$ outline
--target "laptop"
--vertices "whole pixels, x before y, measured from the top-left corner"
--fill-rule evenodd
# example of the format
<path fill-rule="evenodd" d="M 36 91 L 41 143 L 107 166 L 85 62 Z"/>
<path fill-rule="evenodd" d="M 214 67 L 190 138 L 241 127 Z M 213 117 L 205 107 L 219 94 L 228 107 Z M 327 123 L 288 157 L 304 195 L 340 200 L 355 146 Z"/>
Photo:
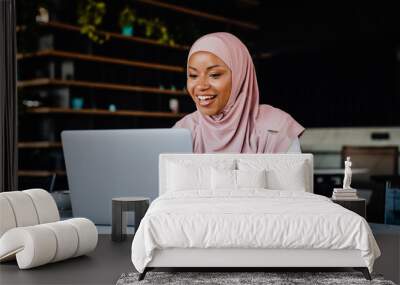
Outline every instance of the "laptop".
<path fill-rule="evenodd" d="M 84 217 L 88 218 L 98 225 L 110 225 L 112 220 L 112 198 L 117 197 L 135 196 L 148 197 L 152 200 L 158 196 L 158 161 L 160 153 L 192 153 L 192 138 L 189 130 L 185 129 L 131 129 L 129 130 L 93 130 L 63 131 L 61 135 L 72 207 L 74 217 Z"/>

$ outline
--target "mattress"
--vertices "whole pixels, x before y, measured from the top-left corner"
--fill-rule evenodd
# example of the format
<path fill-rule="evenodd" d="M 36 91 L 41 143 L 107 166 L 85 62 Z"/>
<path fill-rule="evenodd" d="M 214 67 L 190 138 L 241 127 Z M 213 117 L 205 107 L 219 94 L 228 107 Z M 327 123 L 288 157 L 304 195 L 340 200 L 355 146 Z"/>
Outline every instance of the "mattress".
<path fill-rule="evenodd" d="M 367 267 L 372 272 L 374 260 L 379 257 L 380 252 L 369 226 L 364 218 L 334 203 L 326 197 L 306 192 L 258 189 L 243 189 L 239 191 L 232 191 L 227 190 L 217 192 L 196 190 L 165 193 L 154 201 L 143 219 L 135 235 L 132 245 L 132 261 L 137 271 L 142 272 L 148 263 L 153 259 L 155 250 L 175 248 L 206 249 L 230 248 L 263 249 L 308 249 L 359 250 Z"/>

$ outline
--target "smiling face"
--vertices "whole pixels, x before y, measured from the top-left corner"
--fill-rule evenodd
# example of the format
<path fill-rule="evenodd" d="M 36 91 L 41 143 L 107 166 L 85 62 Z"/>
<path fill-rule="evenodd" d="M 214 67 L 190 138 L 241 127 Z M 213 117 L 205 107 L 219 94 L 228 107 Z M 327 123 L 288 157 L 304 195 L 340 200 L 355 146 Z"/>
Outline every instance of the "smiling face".
<path fill-rule="evenodd" d="M 187 90 L 194 101 L 199 111 L 206 115 L 212 116 L 220 113 L 228 102 L 231 93 L 232 83 L 232 76 L 231 71 L 227 65 L 217 56 L 209 52 L 200 51 L 191 55 L 188 62 L 188 67 Z"/>

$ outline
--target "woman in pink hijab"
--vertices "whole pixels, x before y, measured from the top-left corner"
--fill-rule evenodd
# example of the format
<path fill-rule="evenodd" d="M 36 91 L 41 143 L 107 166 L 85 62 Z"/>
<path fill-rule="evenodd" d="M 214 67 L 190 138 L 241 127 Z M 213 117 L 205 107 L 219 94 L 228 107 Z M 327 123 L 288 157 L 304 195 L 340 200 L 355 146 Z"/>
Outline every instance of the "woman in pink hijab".
<path fill-rule="evenodd" d="M 255 69 L 250 55 L 245 45 L 236 37 L 230 33 L 220 32 L 206 35 L 198 39 L 191 48 L 188 56 L 187 67 L 187 90 L 196 104 L 197 110 L 183 118 L 174 125 L 175 128 L 186 128 L 190 130 L 193 138 L 193 152 L 198 153 L 212 153 L 219 152 L 242 153 L 272 153 L 301 152 L 298 138 L 305 129 L 288 114 L 281 110 L 268 105 L 259 105 L 259 92 Z"/>

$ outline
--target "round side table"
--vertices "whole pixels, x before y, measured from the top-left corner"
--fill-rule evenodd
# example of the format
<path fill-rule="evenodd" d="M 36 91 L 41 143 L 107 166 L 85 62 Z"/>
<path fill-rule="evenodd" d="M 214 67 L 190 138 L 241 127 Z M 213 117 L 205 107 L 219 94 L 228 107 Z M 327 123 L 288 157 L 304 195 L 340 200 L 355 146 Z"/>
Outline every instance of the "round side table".
<path fill-rule="evenodd" d="M 135 234 L 139 226 L 141 220 L 144 216 L 149 206 L 150 199 L 145 197 L 120 197 L 112 199 L 112 241 L 122 241 L 126 239 L 127 216 L 127 212 L 135 212 Z"/>

